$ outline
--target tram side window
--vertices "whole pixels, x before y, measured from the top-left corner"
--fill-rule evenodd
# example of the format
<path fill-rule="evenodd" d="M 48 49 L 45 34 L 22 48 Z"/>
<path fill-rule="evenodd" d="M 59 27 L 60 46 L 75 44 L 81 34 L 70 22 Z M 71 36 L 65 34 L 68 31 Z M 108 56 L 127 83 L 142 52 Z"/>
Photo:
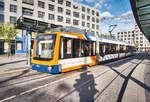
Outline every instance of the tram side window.
<path fill-rule="evenodd" d="M 84 57 L 91 55 L 90 54 L 90 46 L 88 41 L 84 40 L 82 40 L 81 43 L 82 48 L 81 49 L 81 56 Z"/>
<path fill-rule="evenodd" d="M 91 46 L 91 48 L 90 46 L 91 54 L 89 55 L 94 56 L 96 55 L 96 42 L 92 42 L 94 41 L 90 42 Z"/>
<path fill-rule="evenodd" d="M 73 39 L 73 56 L 74 58 L 81 57 L 81 40 L 79 39 Z"/>
<path fill-rule="evenodd" d="M 109 54 L 109 44 L 105 44 L 105 54 Z"/>
<path fill-rule="evenodd" d="M 74 39 L 70 38 L 62 37 L 60 42 L 59 57 L 60 59 L 69 58 L 76 58 L 80 57 L 95 56 L 96 54 L 96 42 L 84 40 L 78 39 Z"/>
<path fill-rule="evenodd" d="M 100 56 L 104 56 L 104 44 L 99 44 L 99 54 Z"/>
<path fill-rule="evenodd" d="M 81 52 L 81 56 L 85 57 L 90 56 L 95 56 L 96 54 L 96 44 L 95 46 L 96 43 L 92 41 L 90 41 L 82 40 L 81 45 L 82 45 Z"/>
<path fill-rule="evenodd" d="M 123 53 L 124 52 L 123 47 L 121 44 L 120 49 L 120 53 Z"/>
<path fill-rule="evenodd" d="M 63 44 L 64 54 L 64 58 L 72 58 L 72 39 L 68 38 L 63 38 Z"/>

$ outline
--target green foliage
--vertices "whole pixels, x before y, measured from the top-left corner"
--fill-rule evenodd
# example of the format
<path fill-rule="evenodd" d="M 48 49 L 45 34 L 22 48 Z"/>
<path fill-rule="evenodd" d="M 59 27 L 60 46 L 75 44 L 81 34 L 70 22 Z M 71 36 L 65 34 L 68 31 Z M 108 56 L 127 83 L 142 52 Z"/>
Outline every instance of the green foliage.
<path fill-rule="evenodd" d="M 18 32 L 17 31 L 14 26 L 14 25 L 9 22 L 5 23 L 3 23 L 1 24 L 0 33 L 0 37 L 2 37 L 5 41 L 6 43 L 7 41 L 8 45 L 10 45 L 10 41 L 14 39 L 16 36 Z"/>
<path fill-rule="evenodd" d="M 139 45 L 139 43 L 138 42 L 134 42 L 135 47 L 138 47 Z"/>
<path fill-rule="evenodd" d="M 102 36 L 107 39 L 109 36 L 108 34 L 99 34 Z"/>
<path fill-rule="evenodd" d="M 120 40 L 118 36 L 116 36 L 116 40 Z"/>
<path fill-rule="evenodd" d="M 0 37 L 2 37 L 8 45 L 8 54 L 10 52 L 10 48 L 11 40 L 13 40 L 16 36 L 18 32 L 17 31 L 14 26 L 14 25 L 9 22 L 5 23 L 1 23 L 0 32 Z"/>

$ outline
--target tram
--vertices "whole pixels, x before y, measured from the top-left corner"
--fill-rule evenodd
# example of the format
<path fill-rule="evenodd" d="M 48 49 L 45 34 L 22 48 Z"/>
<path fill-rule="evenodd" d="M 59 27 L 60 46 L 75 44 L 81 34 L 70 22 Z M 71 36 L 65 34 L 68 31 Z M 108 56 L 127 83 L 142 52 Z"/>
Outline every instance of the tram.
<path fill-rule="evenodd" d="M 133 55 L 134 53 L 134 46 L 124 42 L 119 41 L 112 39 L 106 39 L 101 36 L 96 37 L 93 33 L 86 32 L 83 30 L 73 28 L 69 28 L 60 32 L 56 32 L 44 33 L 36 34 L 35 36 L 33 48 L 32 65 L 32 69 L 35 70 L 42 71 L 48 73 L 58 73 L 65 72 L 81 68 L 85 66 L 91 66 L 95 65 L 100 62 L 108 61 L 122 58 Z"/>

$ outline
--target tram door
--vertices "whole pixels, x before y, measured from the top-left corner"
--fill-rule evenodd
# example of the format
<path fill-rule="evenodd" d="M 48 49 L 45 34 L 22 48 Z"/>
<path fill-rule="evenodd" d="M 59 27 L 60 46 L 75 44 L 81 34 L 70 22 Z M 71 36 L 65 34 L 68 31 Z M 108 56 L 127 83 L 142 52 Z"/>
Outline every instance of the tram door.
<path fill-rule="evenodd" d="M 102 56 L 103 58 L 105 50 L 104 48 L 104 44 L 99 44 L 99 52 L 100 56 Z"/>

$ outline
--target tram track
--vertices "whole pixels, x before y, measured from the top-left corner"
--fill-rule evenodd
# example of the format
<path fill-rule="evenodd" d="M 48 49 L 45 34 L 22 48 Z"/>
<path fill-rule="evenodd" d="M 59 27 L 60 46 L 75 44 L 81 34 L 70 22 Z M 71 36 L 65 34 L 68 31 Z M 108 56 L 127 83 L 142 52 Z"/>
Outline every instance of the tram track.
<path fill-rule="evenodd" d="M 131 68 L 131 71 L 134 67 L 134 69 L 145 59 L 141 58 L 143 59 L 139 58 L 142 60 L 138 61 L 139 62 L 135 65 L 134 66 L 132 69 L 131 67 L 133 64 L 132 63 L 122 70 L 120 72 L 120 74 L 119 74 L 112 79 L 106 86 L 106 87 L 101 90 L 98 95 L 94 100 L 96 100 L 93 102 L 98 102 L 98 101 L 103 94 L 112 84 L 120 75 L 128 69 Z M 89 80 L 85 82 L 80 85 L 75 89 L 72 90 L 63 96 L 53 102 L 59 102 L 64 99 L 64 98 L 68 96 L 77 90 L 88 84 L 91 84 L 89 83 L 94 81 L 92 80 L 95 80 L 99 78 L 108 72 L 112 71 L 114 69 L 115 70 L 119 68 L 115 68 L 111 69 L 108 69 L 101 73 L 95 77 L 94 78 L 94 79 Z M 136 56 L 134 59 L 138 58 L 140 56 Z M 115 63 L 112 63 L 108 65 L 114 64 Z"/>
<path fill-rule="evenodd" d="M 18 75 L 12 76 L 7 78 L 7 77 L 3 79 L 1 77 L 0 82 L 0 83 L 4 83 L 7 82 L 8 83 L 7 86 L 2 84 L 0 84 L 0 88 L 8 87 L 14 85 L 21 84 L 31 81 L 36 81 L 41 80 L 47 78 L 55 77 L 56 75 L 44 73 L 42 72 L 35 72 L 37 73 L 32 73 L 25 75 L 20 76 Z M 65 74 L 70 73 L 74 73 L 78 72 L 78 70 L 74 70 L 76 71 L 73 71 L 65 73 Z M 119 59 L 118 61 L 112 62 L 109 63 L 109 65 L 113 64 L 117 62 L 117 64 L 119 60 L 120 61 Z M 90 67 L 89 70 L 84 71 L 81 73 L 84 73 L 92 69 L 93 67 Z M 129 60 L 127 58 L 126 59 L 122 59 L 121 61 L 125 60 Z M 35 77 L 34 79 L 34 76 L 38 76 L 40 77 Z M 95 66 L 94 67 L 95 67 L 99 66 L 97 65 Z M 17 81 L 17 80 L 21 80 L 22 81 Z M 78 69 L 81 70 L 83 69 Z M 31 77 L 30 79 L 28 78 Z M 14 78 L 16 79 L 13 79 Z M 26 78 L 28 79 L 25 79 Z M 16 82 L 13 82 L 14 81 Z"/>
<path fill-rule="evenodd" d="M 58 77 L 57 79 L 55 74 L 53 77 L 53 75 L 47 76 L 50 78 L 55 78 L 54 80 L 49 83 L 47 83 L 44 85 L 43 86 L 39 86 L 30 90 L 25 91 L 20 93 L 19 95 L 24 95 L 25 94 L 32 91 L 45 87 L 49 85 L 58 82 L 56 81 L 61 81 L 65 79 L 62 79 L 58 80 L 59 78 L 63 76 L 63 78 L 67 79 L 66 78 L 71 75 L 69 74 L 71 73 L 72 74 L 73 74 L 77 75 L 82 73 L 77 73 L 77 71 L 72 71 L 70 72 L 69 71 L 67 75 L 67 73 L 63 73 L 58 75 Z M 98 78 L 108 72 L 112 70 L 110 69 L 108 69 L 106 70 L 100 74 L 96 77 L 94 78 Z M 88 71 L 93 69 L 94 68 L 89 68 L 88 70 L 81 72 L 84 73 Z M 113 64 L 117 63 L 118 61 L 113 62 L 115 63 L 111 62 L 110 65 Z M 89 80 L 83 84 L 85 85 L 85 84 L 90 82 L 90 80 Z M 13 83 L 16 84 L 22 84 L 22 83 L 22 82 L 18 83 Z M 14 98 L 18 96 L 18 95 L 14 95 L 16 96 L 11 98 Z M 130 59 L 135 59 L 136 57 L 135 58 L 133 57 Z M 7 98 L 5 98 L 9 100 L 9 98 L 12 99 L 9 97 Z M 75 90 L 71 92 L 69 93 L 71 93 L 75 91 Z M 24 81 L 23 83 L 25 83 L 27 82 Z M 33 79 L 29 81 L 35 80 Z M 122 62 L 124 60 L 123 58 Z M 127 58 L 126 60 L 128 60 Z M 45 77 L 47 77 L 46 75 Z M 1 88 L 3 88 L 2 86 Z M 44 77 L 43 78 L 44 80 Z"/>
<path fill-rule="evenodd" d="M 42 72 L 35 72 L 37 73 L 32 73 L 28 75 L 21 75 L 23 76 L 18 75 L 12 76 L 7 78 L 7 77 L 1 80 L 1 77 L 0 79 L 0 83 L 6 82 L 8 81 L 12 81 L 15 80 L 16 81 L 17 78 L 19 81 L 19 79 L 23 81 L 18 82 L 9 82 L 7 85 L 7 86 L 5 86 L 1 84 L 0 84 L 0 88 L 8 87 L 8 86 L 15 85 L 22 83 L 29 82 L 27 81 L 32 81 L 38 79 L 38 80 L 46 78 L 51 78 L 51 76 L 56 76 L 56 75 L 44 73 Z M 131 59 L 132 59 L 132 57 L 128 57 L 128 58 L 123 59 L 115 61 L 116 62 L 112 62 L 104 64 L 105 65 L 109 65 L 118 63 L 124 61 Z M 45 75 L 43 76 L 40 77 L 40 76 L 36 78 L 33 78 L 24 80 L 24 78 L 27 78 L 32 77 L 38 75 Z M 88 70 L 81 72 L 84 73 L 90 70 L 91 69 L 93 69 L 93 67 L 96 67 L 100 65 L 95 65 L 97 66 L 90 67 L 89 70 Z M 77 70 L 76 70 L 69 72 L 65 73 L 65 74 L 70 73 L 75 73 L 79 71 Z M 83 69 L 78 69 L 81 70 Z M 61 74 L 63 74 L 62 72 Z M 15 79 L 13 79 L 14 77 Z M 9 84 L 10 83 L 12 84 Z"/>
<path fill-rule="evenodd" d="M 114 82 L 114 80 L 115 82 L 117 78 L 121 76 L 123 76 L 128 78 L 124 80 L 126 81 L 123 82 L 127 82 L 135 69 L 141 64 L 144 59 L 144 57 L 142 57 L 140 61 L 138 61 L 136 65 L 132 66 L 131 65 L 133 64 L 129 65 L 129 67 L 125 68 L 120 72 L 117 72 L 116 69 L 110 68 L 118 74 L 114 79 L 113 77 L 113 80 L 102 90 L 94 100 L 96 100 L 93 102 L 98 102 L 101 97 L 103 96 L 106 91 Z M 122 94 L 118 96 L 117 102 L 121 102 L 122 96 L 123 98 Z M 127 72 L 127 76 L 126 76 L 123 74 L 126 70 L 127 71 L 128 68 L 130 70 L 128 74 Z M 123 91 L 122 93 L 124 93 Z M 130 67 L 130 66 L 131 66 L 132 67 Z M 124 86 L 124 83 L 123 84 Z M 127 86 L 127 83 L 126 84 Z M 125 90 L 124 89 L 124 91 L 125 91 Z"/>

